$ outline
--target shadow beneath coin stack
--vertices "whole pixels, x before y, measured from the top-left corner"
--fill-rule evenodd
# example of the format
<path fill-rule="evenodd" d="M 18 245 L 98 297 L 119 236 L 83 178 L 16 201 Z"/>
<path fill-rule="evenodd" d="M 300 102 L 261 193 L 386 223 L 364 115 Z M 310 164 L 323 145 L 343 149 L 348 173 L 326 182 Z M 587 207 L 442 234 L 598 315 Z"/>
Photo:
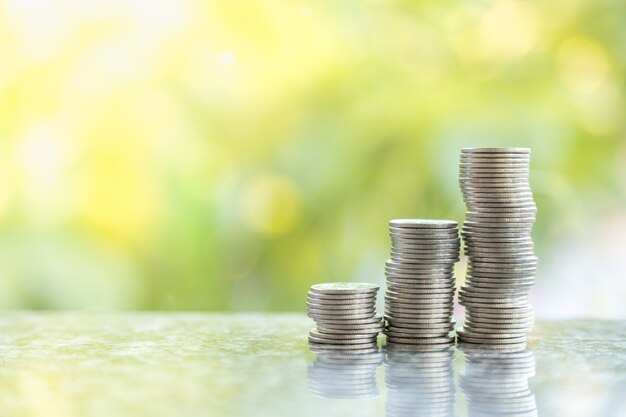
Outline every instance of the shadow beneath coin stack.
<path fill-rule="evenodd" d="M 376 378 L 377 368 L 382 364 L 384 355 L 379 351 L 364 353 L 351 353 L 339 350 L 335 351 L 327 350 L 323 352 L 318 352 L 314 361 L 307 369 L 307 380 L 309 391 L 313 394 L 324 398 L 345 399 L 352 399 L 373 397 L 379 394 Z"/>
<path fill-rule="evenodd" d="M 492 350 L 464 345 L 458 346 L 465 355 L 466 370 L 459 378 L 459 387 L 465 393 L 467 400 L 468 416 L 480 416 L 511 415 L 527 417 L 538 416 L 535 397 L 530 388 L 528 382 L 529 378 L 535 375 L 535 361 L 533 353 L 526 349 L 504 351 Z"/>
<path fill-rule="evenodd" d="M 442 350 L 418 351 L 405 351 L 394 349 L 387 349 L 385 363 L 385 380 L 387 392 L 386 411 L 387 417 L 404 416 L 455 416 L 455 393 L 453 360 L 455 356 L 454 347 Z"/>

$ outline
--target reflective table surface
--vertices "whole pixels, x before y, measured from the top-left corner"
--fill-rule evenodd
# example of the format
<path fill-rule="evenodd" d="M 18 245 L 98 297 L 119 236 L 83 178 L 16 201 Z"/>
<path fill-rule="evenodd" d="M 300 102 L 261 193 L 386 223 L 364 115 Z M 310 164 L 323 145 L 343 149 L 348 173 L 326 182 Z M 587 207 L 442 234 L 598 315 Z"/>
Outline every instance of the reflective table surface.
<path fill-rule="evenodd" d="M 303 314 L 218 314 L 154 313 L 103 314 L 18 312 L 1 314 L 0 322 L 0 416 L 152 416 L 481 416 L 485 415 L 528 416 L 626 416 L 626 324 L 618 321 L 538 321 L 530 338 L 527 350 L 504 353 L 454 349 L 449 351 L 406 353 L 391 351 L 353 357 L 312 354 L 307 347 L 307 333 L 313 322 Z"/>

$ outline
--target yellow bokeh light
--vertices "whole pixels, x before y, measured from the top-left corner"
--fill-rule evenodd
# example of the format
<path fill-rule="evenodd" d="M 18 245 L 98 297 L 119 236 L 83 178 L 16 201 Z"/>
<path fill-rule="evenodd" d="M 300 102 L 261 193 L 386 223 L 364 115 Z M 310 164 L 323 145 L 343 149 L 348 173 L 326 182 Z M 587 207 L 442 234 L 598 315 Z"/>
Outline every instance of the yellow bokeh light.
<path fill-rule="evenodd" d="M 586 95 L 591 94 L 598 90 L 607 79 L 611 68 L 607 54 L 603 47 L 599 44 L 590 39 L 581 37 L 575 37 L 567 40 L 559 47 L 556 58 L 559 71 L 567 87 L 576 94 Z"/>
<path fill-rule="evenodd" d="M 269 175 L 254 178 L 244 191 L 242 202 L 242 213 L 245 221 L 255 231 L 269 235 L 281 235 L 287 233 L 298 224 L 302 214 L 302 204 L 299 189 L 292 181 L 284 177 Z"/>

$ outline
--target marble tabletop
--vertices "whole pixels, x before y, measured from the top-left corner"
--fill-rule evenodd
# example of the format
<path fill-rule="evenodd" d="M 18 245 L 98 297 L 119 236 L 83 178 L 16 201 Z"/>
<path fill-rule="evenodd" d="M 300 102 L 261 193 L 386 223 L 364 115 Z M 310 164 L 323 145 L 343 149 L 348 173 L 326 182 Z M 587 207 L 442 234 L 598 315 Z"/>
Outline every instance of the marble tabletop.
<path fill-rule="evenodd" d="M 526 351 L 508 355 L 482 355 L 457 349 L 442 356 L 387 354 L 356 360 L 313 355 L 307 347 L 307 333 L 313 322 L 302 314 L 107 313 L 50 313 L 16 312 L 0 314 L 0 416 L 24 417 L 169 416 L 296 416 L 497 415 L 513 410 L 519 415 L 560 416 L 626 416 L 626 323 L 619 321 L 538 321 Z"/>

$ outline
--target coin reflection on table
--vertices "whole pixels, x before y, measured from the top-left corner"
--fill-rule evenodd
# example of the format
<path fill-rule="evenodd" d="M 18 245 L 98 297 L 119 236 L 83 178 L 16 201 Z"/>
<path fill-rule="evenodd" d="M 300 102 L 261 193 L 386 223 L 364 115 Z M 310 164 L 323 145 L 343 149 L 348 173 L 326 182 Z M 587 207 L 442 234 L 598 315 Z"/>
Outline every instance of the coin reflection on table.
<path fill-rule="evenodd" d="M 529 350 L 507 351 L 488 350 L 459 346 L 465 355 L 466 367 L 465 373 L 460 376 L 459 387 L 466 394 L 468 406 L 468 416 L 501 415 L 529 416 L 538 416 L 535 397 L 529 386 L 528 379 L 535 375 L 535 361 L 533 353 Z"/>
<path fill-rule="evenodd" d="M 381 351 L 365 353 L 348 353 L 344 351 L 332 351 L 328 350 L 317 354 L 315 360 L 308 368 L 307 376 L 308 388 L 312 394 L 325 398 L 348 399 L 365 398 L 377 396 L 379 393 L 376 381 L 376 371 L 383 361 L 383 355 Z"/>
<path fill-rule="evenodd" d="M 385 380 L 387 391 L 386 413 L 387 417 L 402 416 L 454 416 L 455 403 L 454 371 L 452 362 L 455 355 L 453 347 L 442 350 L 426 351 L 411 351 L 387 350 L 385 362 Z"/>

